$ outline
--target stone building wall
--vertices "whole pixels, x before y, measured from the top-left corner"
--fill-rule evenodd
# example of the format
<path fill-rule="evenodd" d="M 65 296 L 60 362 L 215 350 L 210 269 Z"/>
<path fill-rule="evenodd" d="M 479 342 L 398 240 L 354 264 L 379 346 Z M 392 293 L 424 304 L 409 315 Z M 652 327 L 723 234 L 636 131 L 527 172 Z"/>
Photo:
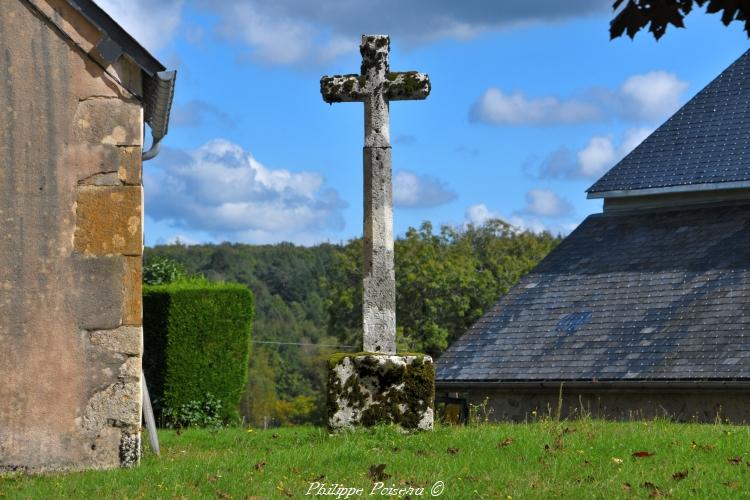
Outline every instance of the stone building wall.
<path fill-rule="evenodd" d="M 665 417 L 676 421 L 713 423 L 718 419 L 739 424 L 750 423 L 750 391 L 743 389 L 660 388 L 620 388 L 596 389 L 566 388 L 563 384 L 561 411 L 561 418 L 574 418 L 586 413 L 594 418 L 617 420 L 652 419 L 656 417 Z M 560 400 L 560 389 L 551 387 L 534 389 L 523 388 L 515 389 L 471 389 L 456 393 L 469 404 L 482 405 L 486 399 L 486 406 L 490 412 L 490 420 L 522 422 L 556 414 Z M 443 389 L 439 394 L 446 394 Z"/>
<path fill-rule="evenodd" d="M 88 56 L 102 35 L 63 0 L 3 0 L 0 12 L 0 470 L 24 469 L 29 471 L 115 467 L 137 463 L 140 440 L 141 393 L 140 382 L 142 344 L 141 279 L 143 200 L 141 178 L 142 106 L 132 93 L 140 93 L 140 69 L 125 59 L 105 70 Z"/>

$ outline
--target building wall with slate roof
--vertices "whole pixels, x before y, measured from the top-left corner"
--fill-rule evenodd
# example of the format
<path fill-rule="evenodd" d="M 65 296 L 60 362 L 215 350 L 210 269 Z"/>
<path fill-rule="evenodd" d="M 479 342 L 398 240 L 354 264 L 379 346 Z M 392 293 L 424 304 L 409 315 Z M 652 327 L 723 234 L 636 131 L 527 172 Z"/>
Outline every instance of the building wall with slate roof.
<path fill-rule="evenodd" d="M 556 408 L 560 384 L 564 385 L 564 412 L 573 411 L 583 403 L 602 417 L 625 418 L 663 413 L 684 420 L 713 421 L 719 413 L 735 421 L 750 421 L 750 191 L 750 50 L 716 78 L 588 190 L 590 198 L 604 198 L 604 213 L 590 216 L 437 360 L 437 394 L 461 396 L 478 403 L 488 396 L 498 418 L 525 419 L 534 411 Z"/>

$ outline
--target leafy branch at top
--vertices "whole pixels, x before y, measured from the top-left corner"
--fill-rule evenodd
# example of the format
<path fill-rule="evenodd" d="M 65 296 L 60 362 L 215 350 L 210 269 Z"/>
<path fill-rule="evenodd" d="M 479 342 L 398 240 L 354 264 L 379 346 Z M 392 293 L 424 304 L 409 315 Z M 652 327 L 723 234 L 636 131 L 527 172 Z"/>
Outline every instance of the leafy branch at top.
<path fill-rule="evenodd" d="M 638 31 L 648 26 L 648 30 L 657 40 L 661 38 L 670 24 L 680 28 L 684 27 L 684 17 L 690 13 L 694 4 L 700 7 L 706 6 L 706 13 L 722 13 L 721 19 L 725 27 L 734 21 L 744 22 L 746 32 L 750 38 L 750 1 L 746 0 L 628 0 L 626 4 L 610 23 L 610 35 L 611 39 L 619 37 L 625 33 L 632 39 Z M 616 12 L 626 0 L 614 0 L 612 9 Z"/>

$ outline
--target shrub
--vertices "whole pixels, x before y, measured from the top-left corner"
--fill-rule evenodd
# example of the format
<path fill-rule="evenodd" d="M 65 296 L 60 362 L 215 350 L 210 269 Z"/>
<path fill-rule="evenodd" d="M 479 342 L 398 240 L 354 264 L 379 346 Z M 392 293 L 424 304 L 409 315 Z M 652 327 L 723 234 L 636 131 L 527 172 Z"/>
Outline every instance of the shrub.
<path fill-rule="evenodd" d="M 184 280 L 187 278 L 187 272 L 182 264 L 169 258 L 157 256 L 154 256 L 147 259 L 143 267 L 143 282 L 147 285 L 162 285 Z"/>
<path fill-rule="evenodd" d="M 176 407 L 166 407 L 162 409 L 163 423 L 168 427 L 180 428 L 189 427 L 210 427 L 214 428 L 221 427 L 223 423 L 221 416 L 221 412 L 222 406 L 221 402 L 210 393 L 206 393 L 201 401 L 194 400 Z"/>
<path fill-rule="evenodd" d="M 184 409 L 189 412 L 192 407 L 205 405 L 207 393 L 220 403 L 217 412 L 223 422 L 237 421 L 239 417 L 239 403 L 246 383 L 251 325 L 254 314 L 253 296 L 249 289 L 240 284 L 212 284 L 204 282 L 178 282 L 173 284 L 144 287 L 144 369 L 154 400 L 154 405 L 167 423 Z"/>

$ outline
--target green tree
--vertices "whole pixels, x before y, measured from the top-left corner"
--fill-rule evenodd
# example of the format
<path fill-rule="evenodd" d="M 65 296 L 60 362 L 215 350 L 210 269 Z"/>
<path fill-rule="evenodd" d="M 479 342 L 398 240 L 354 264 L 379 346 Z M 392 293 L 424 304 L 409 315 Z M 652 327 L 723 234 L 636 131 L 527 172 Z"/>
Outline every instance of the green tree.
<path fill-rule="evenodd" d="M 610 35 L 612 40 L 626 33 L 632 40 L 638 31 L 649 25 L 649 30 L 657 40 L 661 38 L 670 24 L 679 28 L 684 28 L 684 17 L 690 13 L 695 5 L 702 7 L 706 5 L 706 13 L 722 13 L 721 20 L 725 27 L 734 21 L 743 22 L 746 33 L 750 36 L 750 2 L 738 0 L 627 0 L 623 8 L 615 16 L 610 24 Z M 614 0 L 613 5 L 613 10 L 617 11 L 623 4 L 625 0 Z"/>

